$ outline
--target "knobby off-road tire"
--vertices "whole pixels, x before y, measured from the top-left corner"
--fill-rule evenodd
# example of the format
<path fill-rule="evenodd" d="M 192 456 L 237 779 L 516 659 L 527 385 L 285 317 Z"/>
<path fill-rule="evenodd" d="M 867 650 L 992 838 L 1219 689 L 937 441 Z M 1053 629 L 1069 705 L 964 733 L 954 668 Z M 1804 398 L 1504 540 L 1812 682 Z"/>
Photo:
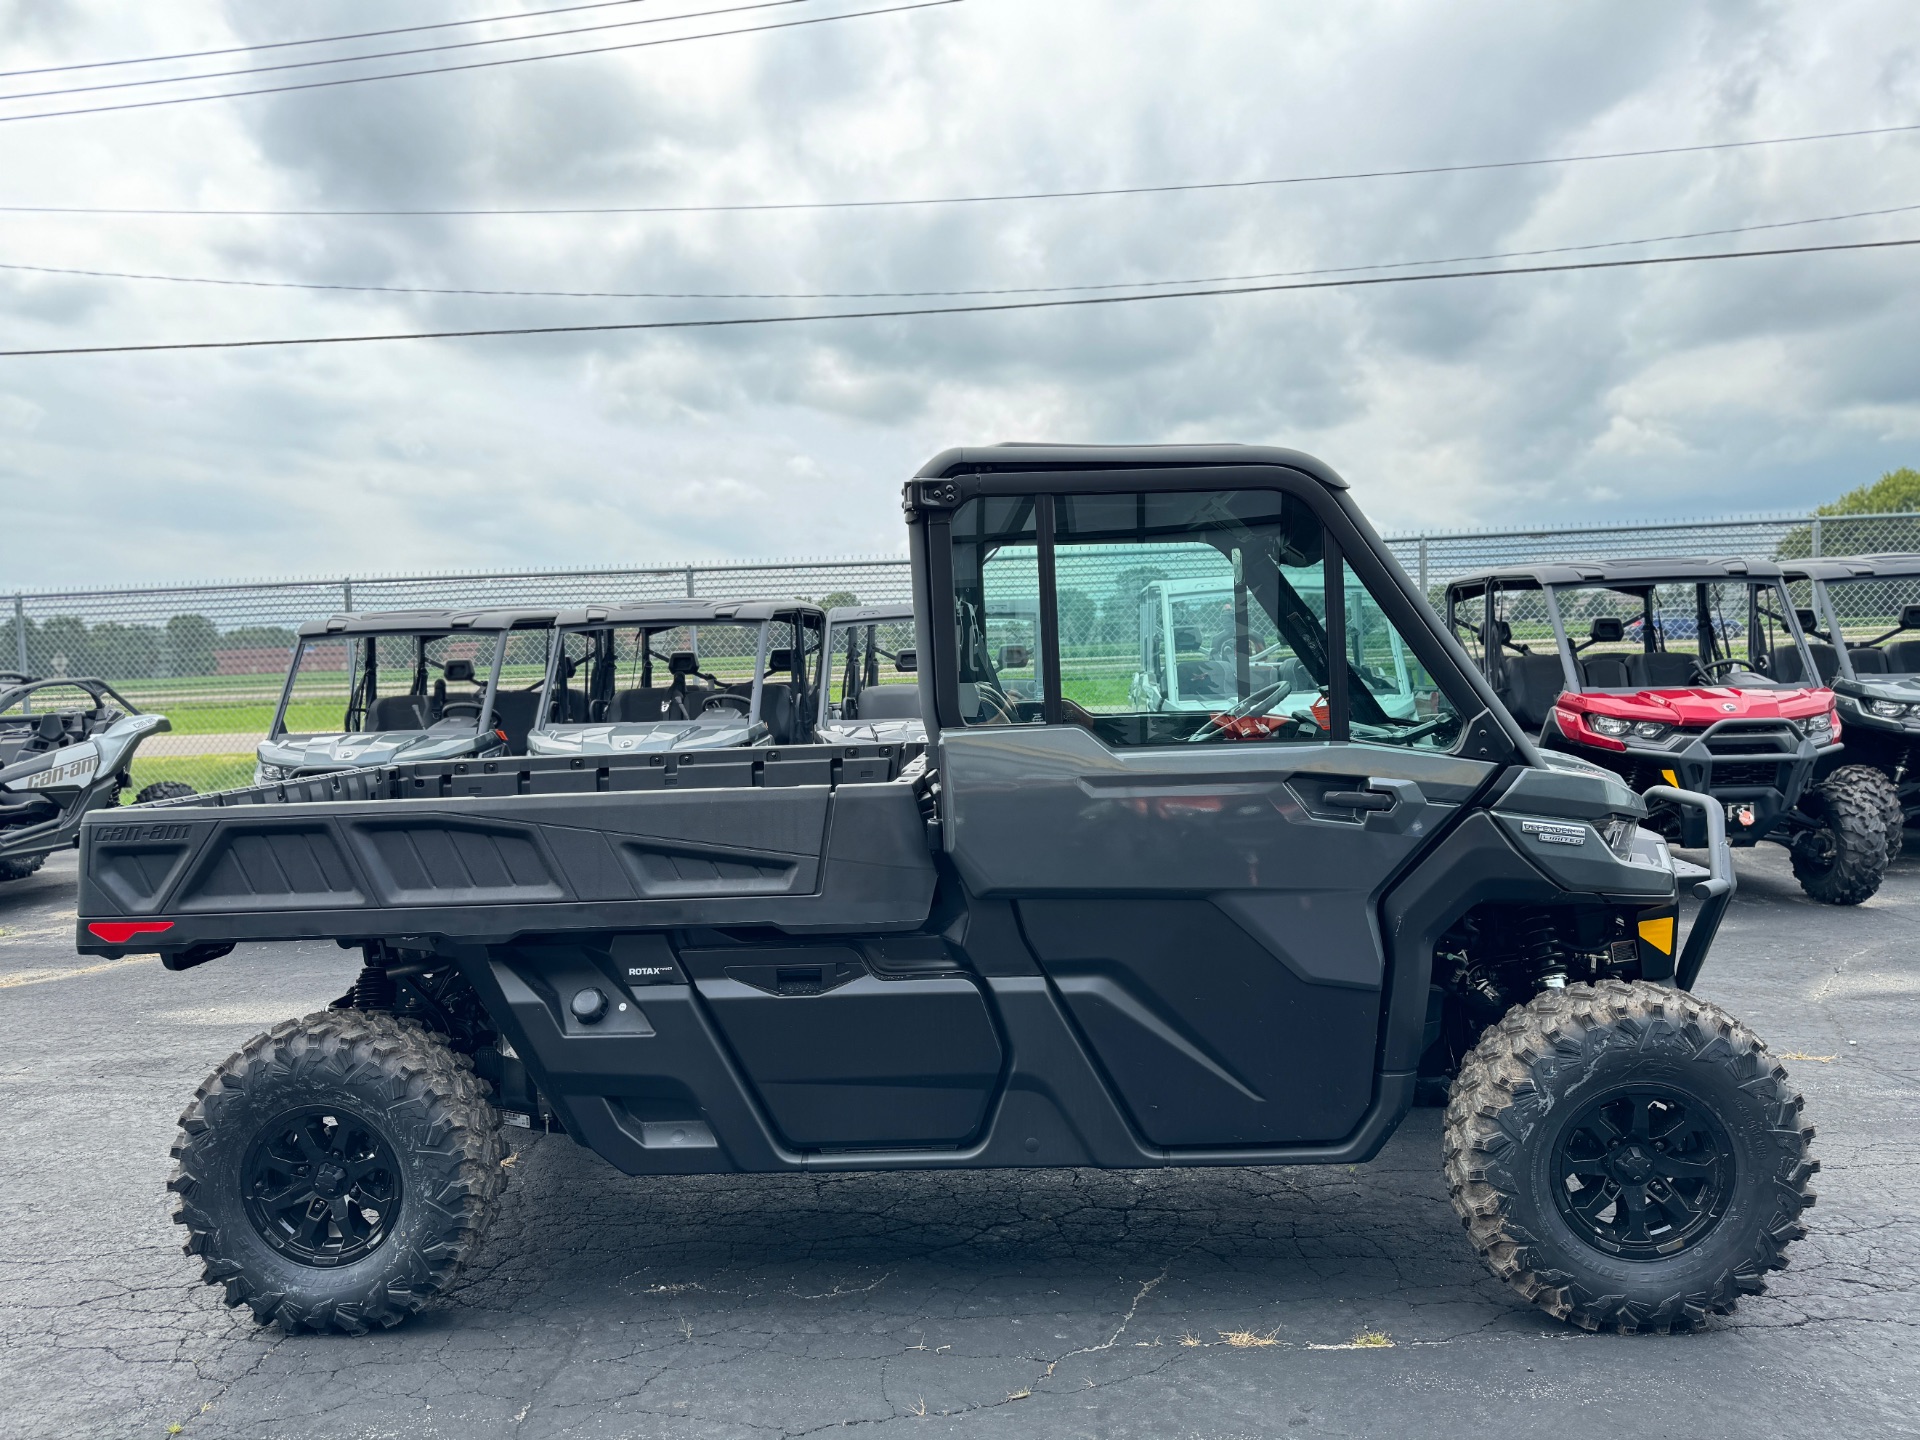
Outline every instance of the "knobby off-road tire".
<path fill-rule="evenodd" d="M 288 1330 L 336 1328 L 353 1334 L 396 1324 L 448 1289 L 480 1244 L 505 1178 L 499 1117 L 468 1063 L 420 1026 L 384 1014 L 340 1009 L 289 1021 L 250 1041 L 207 1079 L 182 1117 L 170 1187 L 179 1197 L 174 1219 L 188 1230 L 185 1252 L 203 1258 L 205 1282 L 223 1286 L 228 1306 L 248 1305 L 260 1323 L 277 1322 Z"/>
<path fill-rule="evenodd" d="M 1898 795 L 1883 773 L 1869 766 L 1853 765 L 1839 768 L 1802 800 L 1802 808 L 1820 822 L 1818 829 L 1797 836 L 1790 850 L 1794 874 L 1809 897 L 1826 904 L 1855 905 L 1872 897 L 1881 885 L 1891 847 L 1887 833 L 1889 796 L 1897 808 Z"/>
<path fill-rule="evenodd" d="M 1873 774 L 1880 776 L 1884 784 L 1881 790 L 1882 804 L 1887 826 L 1887 862 L 1889 866 L 1901 858 L 1904 852 L 1906 836 L 1906 821 L 1905 810 L 1894 778 L 1876 767 L 1848 767 L 1849 768 L 1871 769 Z"/>
<path fill-rule="evenodd" d="M 1807 1185 L 1819 1165 L 1808 1156 L 1813 1129 L 1801 1123 L 1802 1098 L 1756 1036 L 1714 1005 L 1662 985 L 1606 981 L 1544 992 L 1491 1027 L 1463 1062 L 1446 1115 L 1444 1159 L 1452 1201 L 1476 1248 L 1495 1275 L 1548 1313 L 1591 1330 L 1612 1326 L 1624 1331 L 1693 1329 L 1710 1313 L 1730 1312 L 1740 1295 L 1762 1293 L 1767 1272 L 1785 1267 L 1787 1245 L 1805 1234 L 1800 1213 L 1815 1200 Z M 1610 1165 L 1615 1176 L 1649 1174 L 1635 1205 L 1628 1183 L 1595 1175 Z M 1617 1187 L 1606 1219 L 1606 1187 Z"/>
<path fill-rule="evenodd" d="M 180 781 L 160 781 L 149 784 L 137 792 L 134 803 L 142 804 L 157 800 L 190 797 L 198 793 L 193 786 Z"/>
<path fill-rule="evenodd" d="M 0 860 L 0 882 L 25 879 L 40 869 L 46 858 L 45 854 L 41 854 L 22 859 L 14 859 Z"/>

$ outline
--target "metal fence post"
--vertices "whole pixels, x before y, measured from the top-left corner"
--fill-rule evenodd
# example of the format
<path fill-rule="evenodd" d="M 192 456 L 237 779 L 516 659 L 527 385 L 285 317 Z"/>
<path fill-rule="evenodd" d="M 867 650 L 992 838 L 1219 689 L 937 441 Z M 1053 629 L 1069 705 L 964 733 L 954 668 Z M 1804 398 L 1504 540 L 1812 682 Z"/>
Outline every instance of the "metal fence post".
<path fill-rule="evenodd" d="M 16 648 L 18 669 L 23 675 L 28 673 L 28 653 L 26 623 L 24 612 L 24 595 L 17 593 L 15 599 Z"/>
<path fill-rule="evenodd" d="M 1428 593 L 1428 541 L 1426 536 L 1422 535 L 1418 540 L 1417 565 L 1418 577 L 1418 586 L 1424 596 Z"/>
<path fill-rule="evenodd" d="M 687 598 L 692 598 L 696 596 L 695 567 L 687 566 L 685 572 L 685 590 Z"/>
<path fill-rule="evenodd" d="M 343 594 L 343 612 L 350 614 L 353 610 L 353 591 L 351 577 L 344 577 L 341 583 Z"/>
<path fill-rule="evenodd" d="M 1816 514 L 1811 518 L 1811 542 L 1810 553 L 1811 557 L 1817 558 L 1822 555 L 1822 518 Z"/>

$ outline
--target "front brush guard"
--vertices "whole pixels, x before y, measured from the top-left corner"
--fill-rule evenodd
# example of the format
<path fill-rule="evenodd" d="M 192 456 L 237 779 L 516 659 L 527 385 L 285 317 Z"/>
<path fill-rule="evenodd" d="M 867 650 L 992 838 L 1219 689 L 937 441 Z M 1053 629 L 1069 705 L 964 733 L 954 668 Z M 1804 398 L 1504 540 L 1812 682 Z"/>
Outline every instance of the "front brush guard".
<path fill-rule="evenodd" d="M 1690 991 L 1703 966 L 1725 912 L 1737 888 L 1726 831 L 1725 812 L 1721 802 L 1708 795 L 1661 784 L 1644 791 L 1645 798 L 1663 800 L 1671 804 L 1694 807 L 1702 811 L 1707 829 L 1710 878 L 1694 885 L 1694 894 L 1703 902 L 1690 928 L 1675 968 L 1675 986 Z"/>

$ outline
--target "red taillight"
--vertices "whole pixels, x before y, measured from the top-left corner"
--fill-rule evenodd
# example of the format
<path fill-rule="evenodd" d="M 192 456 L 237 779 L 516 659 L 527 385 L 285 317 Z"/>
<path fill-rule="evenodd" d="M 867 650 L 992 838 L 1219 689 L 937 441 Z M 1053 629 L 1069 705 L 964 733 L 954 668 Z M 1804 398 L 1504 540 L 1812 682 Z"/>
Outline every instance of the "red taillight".
<path fill-rule="evenodd" d="M 90 922 L 87 927 L 89 933 L 108 944 L 123 944 L 138 935 L 164 932 L 173 928 L 174 921 L 135 921 L 131 922 Z"/>
<path fill-rule="evenodd" d="M 497 728 L 493 732 L 502 744 L 509 744 L 510 740 L 508 735 L 503 729 Z"/>

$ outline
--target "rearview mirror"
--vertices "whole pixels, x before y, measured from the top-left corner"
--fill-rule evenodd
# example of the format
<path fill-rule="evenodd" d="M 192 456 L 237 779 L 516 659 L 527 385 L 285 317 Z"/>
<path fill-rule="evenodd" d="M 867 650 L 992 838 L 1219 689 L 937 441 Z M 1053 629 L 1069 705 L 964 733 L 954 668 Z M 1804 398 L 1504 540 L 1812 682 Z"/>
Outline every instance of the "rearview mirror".
<path fill-rule="evenodd" d="M 474 663 L 469 659 L 449 659 L 443 667 L 444 678 L 451 683 L 473 683 L 475 679 Z"/>
<path fill-rule="evenodd" d="M 669 673 L 676 676 L 684 676 L 698 674 L 698 656 L 693 651 L 673 651 L 669 657 Z"/>
<path fill-rule="evenodd" d="M 1815 611 L 1810 608 L 1798 608 L 1795 613 L 1799 625 L 1802 630 L 1808 632 L 1815 632 L 1818 628 L 1818 619 Z"/>
<path fill-rule="evenodd" d="M 898 673 L 909 674 L 917 672 L 917 652 L 913 650 L 902 650 L 895 656 L 894 667 Z"/>
<path fill-rule="evenodd" d="M 1618 643 L 1624 638 L 1624 623 L 1619 617 L 1597 617 L 1591 622 L 1590 637 L 1595 643 Z"/>
<path fill-rule="evenodd" d="M 1031 663 L 1031 652 L 1028 646 L 1021 645 L 1002 645 L 999 650 L 996 668 L 1001 671 L 1026 669 Z"/>
<path fill-rule="evenodd" d="M 1910 604 L 1902 607 L 1900 614 L 1900 624 L 1902 629 L 1915 629 L 1920 628 L 1920 604 Z"/>

